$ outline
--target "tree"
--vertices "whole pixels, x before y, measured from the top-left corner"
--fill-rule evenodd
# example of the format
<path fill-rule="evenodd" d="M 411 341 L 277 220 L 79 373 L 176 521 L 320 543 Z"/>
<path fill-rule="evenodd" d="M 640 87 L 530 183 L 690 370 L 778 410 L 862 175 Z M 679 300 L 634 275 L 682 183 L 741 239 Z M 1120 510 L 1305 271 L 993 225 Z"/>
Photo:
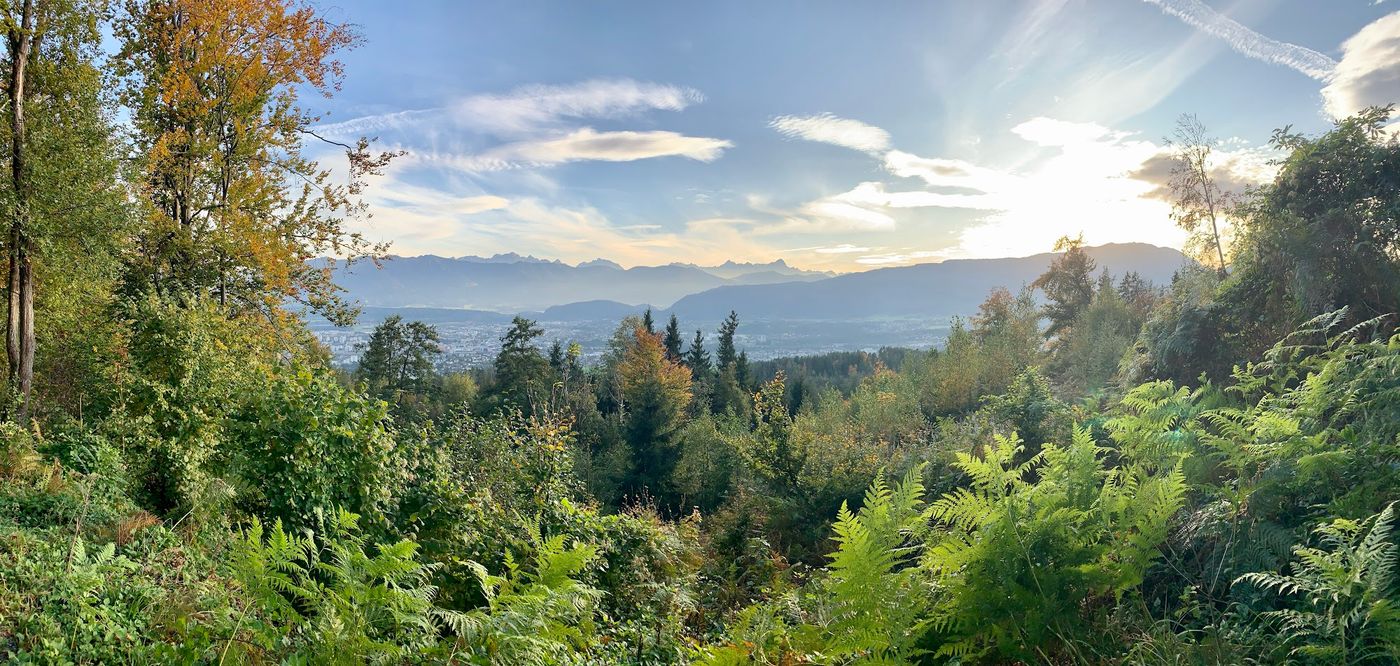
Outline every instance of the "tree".
<path fill-rule="evenodd" d="M 1126 273 L 1121 277 L 1117 288 L 1119 297 L 1129 308 L 1133 314 L 1137 327 L 1141 326 L 1162 296 L 1162 290 L 1155 286 L 1150 281 L 1143 279 L 1135 270 Z"/>
<path fill-rule="evenodd" d="M 1213 152 L 1216 140 L 1209 135 L 1203 123 L 1194 115 L 1184 114 L 1178 119 L 1172 140 L 1168 142 L 1176 154 L 1169 186 L 1174 197 L 1172 218 L 1182 228 L 1191 234 L 1190 245 L 1214 249 L 1216 268 L 1222 278 L 1226 273 L 1226 262 L 1220 228 L 1221 218 L 1233 203 L 1234 195 L 1221 189 L 1212 174 L 1214 169 Z"/>
<path fill-rule="evenodd" d="M 793 436 L 793 420 L 786 407 L 784 375 L 780 370 L 775 377 L 761 387 L 754 396 L 754 416 L 755 426 L 752 432 L 733 440 L 734 447 L 751 471 L 777 494 L 786 497 L 795 497 L 800 491 L 799 477 L 807 456 L 807 450 Z"/>
<path fill-rule="evenodd" d="M 439 333 L 435 327 L 418 321 L 404 323 L 400 315 L 391 315 L 375 328 L 365 346 L 356 373 L 358 380 L 365 383 L 372 395 L 393 402 L 396 394 L 403 392 L 423 396 L 430 392 L 437 377 L 434 362 L 441 353 Z"/>
<path fill-rule="evenodd" d="M 1345 307 L 1355 322 L 1400 312 L 1400 216 L 1393 212 L 1400 208 L 1400 142 L 1386 130 L 1393 107 L 1374 107 L 1341 121 L 1324 135 L 1311 139 L 1284 129 L 1274 134 L 1273 145 L 1290 152 L 1273 183 L 1262 188 L 1241 209 L 1241 233 L 1236 245 L 1236 279 L 1225 285 L 1223 298 L 1240 317 L 1250 352 L 1260 351 L 1311 317 Z"/>
<path fill-rule="evenodd" d="M 986 391 L 997 392 L 1010 385 L 1012 379 L 1033 362 L 1043 341 L 1039 326 L 1040 314 L 1031 290 L 1024 287 L 1019 295 L 1014 296 L 1004 288 L 997 288 L 991 292 L 971 321 L 971 333 L 980 348 L 980 365 L 981 383 Z"/>
<path fill-rule="evenodd" d="M 543 335 L 543 330 L 532 320 L 517 316 L 512 319 L 512 326 L 501 338 L 501 348 L 494 362 L 496 377 L 495 393 L 502 403 L 523 409 L 527 412 L 537 412 L 545 407 L 550 385 L 550 363 L 536 346 L 534 340 Z"/>
<path fill-rule="evenodd" d="M 629 485 L 634 492 L 646 489 L 663 500 L 669 499 L 667 484 L 678 457 L 673 438 L 683 423 L 686 410 L 692 397 L 690 373 L 682 366 L 666 358 L 661 337 L 638 326 L 634 331 L 634 343 L 628 347 L 618 368 L 622 388 L 627 438 L 631 451 L 634 468 L 633 481 Z"/>
<path fill-rule="evenodd" d="M 120 98 L 130 110 L 138 169 L 131 177 L 141 198 L 144 224 L 130 268 L 128 290 L 213 298 L 228 310 L 278 313 L 284 300 L 296 299 L 339 323 L 353 319 L 353 310 L 338 298 L 330 274 L 335 262 L 313 264 L 315 257 L 339 256 L 347 262 L 380 254 L 384 250 L 345 228 L 345 219 L 365 212 L 358 198 L 367 175 L 378 173 L 393 155 L 371 153 L 367 138 L 352 144 L 330 142 L 346 151 L 349 181 L 333 182 L 331 172 L 305 156 L 304 139 L 321 138 L 312 127 L 320 118 L 299 106 L 299 94 L 308 91 L 328 97 L 338 89 L 343 66 L 335 57 L 361 40 L 350 26 L 329 21 L 304 0 L 130 0 L 114 31 L 122 44 L 114 65 L 121 83 Z"/>
<path fill-rule="evenodd" d="M 15 414 L 20 421 L 27 421 L 34 381 L 36 260 L 52 262 L 60 247 L 71 247 L 111 232 L 103 226 L 120 217 L 109 126 L 100 103 L 101 79 L 94 65 L 101 38 L 98 22 L 104 8 L 101 3 L 84 0 L 26 0 L 6 3 L 0 13 L 7 45 L 4 81 L 8 94 L 4 143 L 9 172 L 3 182 L 9 213 L 4 238 L 8 275 L 6 351 L 10 386 L 20 396 Z"/>
<path fill-rule="evenodd" d="M 678 320 L 675 314 L 671 314 L 665 332 L 663 342 L 666 352 L 667 358 L 674 362 L 680 362 L 682 358 L 682 348 L 683 342 L 679 328 Z"/>
<path fill-rule="evenodd" d="M 737 312 L 732 311 L 721 325 L 719 331 L 719 339 L 716 358 L 718 368 L 722 370 L 737 362 L 737 351 L 735 345 L 735 336 L 738 326 Z"/>
<path fill-rule="evenodd" d="M 395 480 L 394 442 L 384 404 L 347 389 L 328 375 L 300 366 L 268 375 L 231 420 L 230 439 L 239 454 L 230 456 L 232 471 L 244 491 L 238 502 L 252 515 L 281 520 L 290 528 L 309 528 L 321 534 L 341 509 L 352 510 L 382 524 Z"/>
<path fill-rule="evenodd" d="M 1046 337 L 1054 337 L 1067 331 L 1090 304 L 1094 295 L 1094 282 L 1090 279 L 1097 265 L 1083 248 L 1082 235 L 1077 238 L 1062 237 L 1055 245 L 1055 252 L 1063 252 L 1052 261 L 1049 269 L 1032 283 L 1032 287 L 1042 290 L 1049 301 L 1044 308 L 1044 313 L 1051 321 L 1045 333 Z"/>
<path fill-rule="evenodd" d="M 1077 319 L 1074 326 L 1057 345 L 1050 365 L 1059 385 L 1070 390 L 1076 395 L 1084 395 L 1101 388 L 1111 380 L 1117 372 L 1122 358 L 1139 333 L 1141 323 L 1113 288 L 1110 280 L 1102 283 L 1092 302 Z"/>
<path fill-rule="evenodd" d="M 643 314 L 642 323 L 643 328 L 649 333 L 655 333 L 655 323 L 651 309 L 649 306 Z"/>
<path fill-rule="evenodd" d="M 710 357 L 705 347 L 704 335 L 701 330 L 696 330 L 695 334 L 688 349 L 685 353 L 684 364 L 691 369 L 693 380 L 698 382 L 709 375 L 712 370 Z"/>

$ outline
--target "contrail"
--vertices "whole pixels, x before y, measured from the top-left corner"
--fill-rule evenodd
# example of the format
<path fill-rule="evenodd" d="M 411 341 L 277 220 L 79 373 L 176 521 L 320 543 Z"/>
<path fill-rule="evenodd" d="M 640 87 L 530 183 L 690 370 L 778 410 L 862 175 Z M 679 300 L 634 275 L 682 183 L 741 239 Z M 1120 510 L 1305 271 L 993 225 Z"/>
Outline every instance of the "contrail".
<path fill-rule="evenodd" d="M 1251 58 L 1287 66 L 1315 79 L 1326 80 L 1331 77 L 1337 64 L 1333 59 L 1319 52 L 1294 44 L 1278 41 L 1260 34 L 1230 18 L 1221 14 L 1198 0 L 1143 0 L 1160 7 L 1163 12 L 1171 15 L 1196 28 L 1225 41 L 1236 51 Z"/>

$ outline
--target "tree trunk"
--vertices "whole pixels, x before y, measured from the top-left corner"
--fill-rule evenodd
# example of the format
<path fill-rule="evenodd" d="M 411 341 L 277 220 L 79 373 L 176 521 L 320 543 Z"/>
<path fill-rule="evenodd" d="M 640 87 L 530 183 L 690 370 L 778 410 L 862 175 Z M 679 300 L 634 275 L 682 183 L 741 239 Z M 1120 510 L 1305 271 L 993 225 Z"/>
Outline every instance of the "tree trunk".
<path fill-rule="evenodd" d="M 17 232 L 18 228 L 12 225 L 6 248 L 8 269 L 7 292 L 7 323 L 6 332 L 7 368 L 12 385 L 16 384 L 20 362 L 20 295 L 19 262 L 15 260 L 13 249 L 19 247 L 20 241 Z"/>
<path fill-rule="evenodd" d="M 9 291 L 7 321 L 7 350 L 11 388 L 18 389 L 20 401 L 15 416 L 20 423 L 26 423 L 30 412 L 30 395 L 32 390 L 34 349 L 33 277 L 30 252 L 32 248 L 29 236 L 30 194 L 26 168 L 26 134 L 25 111 L 27 68 L 34 42 L 34 0 L 24 0 L 18 24 L 11 27 L 8 42 L 11 65 L 9 92 L 11 131 L 11 174 L 15 203 L 9 238 Z"/>

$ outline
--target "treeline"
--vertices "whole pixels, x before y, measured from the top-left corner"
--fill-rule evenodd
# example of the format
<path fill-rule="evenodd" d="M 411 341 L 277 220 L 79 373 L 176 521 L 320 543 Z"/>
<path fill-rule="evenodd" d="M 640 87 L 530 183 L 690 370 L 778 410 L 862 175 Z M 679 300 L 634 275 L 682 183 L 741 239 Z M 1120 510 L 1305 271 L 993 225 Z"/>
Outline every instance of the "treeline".
<path fill-rule="evenodd" d="M 360 38 L 305 3 L 280 1 L 136 0 L 120 5 L 35 0 L 5 7 L 11 98 L 2 127 L 8 290 L 7 387 L 0 433 L 0 656 L 17 663 L 756 663 L 1395 663 L 1400 653 L 1394 501 L 1400 496 L 1400 189 L 1400 146 L 1384 128 L 1392 110 L 1373 109 L 1320 136 L 1276 135 L 1287 156 L 1274 182 L 1225 205 L 1211 182 L 1179 179 L 1179 219 L 1200 232 L 1201 262 L 1160 287 L 1094 265 L 1074 238 L 1035 283 L 997 291 L 936 350 L 751 363 L 736 343 L 739 315 L 688 335 L 679 321 L 623 320 L 602 363 L 584 367 L 575 344 L 545 342 L 533 321 L 513 321 L 489 373 L 439 376 L 433 327 L 392 317 L 375 330 L 354 373 L 341 373 L 286 305 L 293 300 L 343 321 L 354 315 L 310 258 L 328 253 L 369 259 L 380 252 L 344 230 L 366 176 L 393 158 L 349 143 L 350 181 L 306 159 L 315 119 L 296 92 L 333 93 L 342 70 L 334 57 Z M 103 34 L 119 48 L 116 58 L 100 57 Z M 1208 225 L 1201 210 L 1229 212 Z"/>

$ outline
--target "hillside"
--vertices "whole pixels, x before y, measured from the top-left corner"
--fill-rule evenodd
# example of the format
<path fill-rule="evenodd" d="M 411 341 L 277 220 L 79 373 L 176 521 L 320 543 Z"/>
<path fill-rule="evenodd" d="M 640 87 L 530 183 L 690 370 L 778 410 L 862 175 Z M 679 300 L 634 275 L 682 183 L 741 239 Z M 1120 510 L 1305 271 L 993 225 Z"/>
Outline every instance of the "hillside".
<path fill-rule="evenodd" d="M 645 303 L 670 304 L 683 296 L 722 286 L 825 279 L 830 274 L 792 269 L 780 261 L 769 264 L 727 264 L 710 268 L 688 264 L 623 268 L 603 258 L 573 266 L 526 257 L 510 256 L 450 258 L 426 255 L 413 257 L 391 257 L 379 270 L 367 262 L 336 272 L 336 281 L 348 291 L 350 297 L 366 306 L 467 308 L 503 312 L 539 311 L 554 306 L 584 301 L 607 300 L 630 304 Z"/>
<path fill-rule="evenodd" d="M 1002 286 L 1015 290 L 1044 271 L 1055 254 L 1047 253 L 1021 258 L 955 260 L 839 275 L 793 269 L 781 260 L 768 264 L 727 263 L 710 268 L 685 263 L 624 269 L 602 258 L 575 266 L 518 256 L 450 258 L 430 256 L 392 258 L 380 270 L 364 263 L 338 274 L 351 299 L 369 307 L 459 308 L 507 313 L 543 313 L 545 319 L 613 318 L 620 313 L 634 312 L 650 302 L 686 318 L 720 319 L 731 310 L 777 319 L 858 319 L 876 317 L 938 317 L 973 312 L 989 289 Z M 1186 260 L 1177 250 L 1144 244 L 1116 244 L 1088 249 L 1099 265 L 1115 274 L 1133 270 L 1159 284 L 1166 284 Z"/>
<path fill-rule="evenodd" d="M 879 269 L 844 275 L 814 282 L 720 287 L 680 299 L 670 309 L 682 318 L 719 319 L 731 310 L 774 319 L 853 319 L 877 317 L 929 317 L 972 314 L 991 289 L 1002 286 L 1015 291 L 1044 272 L 1056 254 L 1046 253 L 1020 258 L 953 260 L 937 263 Z M 1173 249 L 1137 243 L 1104 245 L 1087 249 L 1099 267 L 1117 275 L 1131 270 L 1160 285 L 1169 283 L 1173 275 L 1188 259 Z"/>

